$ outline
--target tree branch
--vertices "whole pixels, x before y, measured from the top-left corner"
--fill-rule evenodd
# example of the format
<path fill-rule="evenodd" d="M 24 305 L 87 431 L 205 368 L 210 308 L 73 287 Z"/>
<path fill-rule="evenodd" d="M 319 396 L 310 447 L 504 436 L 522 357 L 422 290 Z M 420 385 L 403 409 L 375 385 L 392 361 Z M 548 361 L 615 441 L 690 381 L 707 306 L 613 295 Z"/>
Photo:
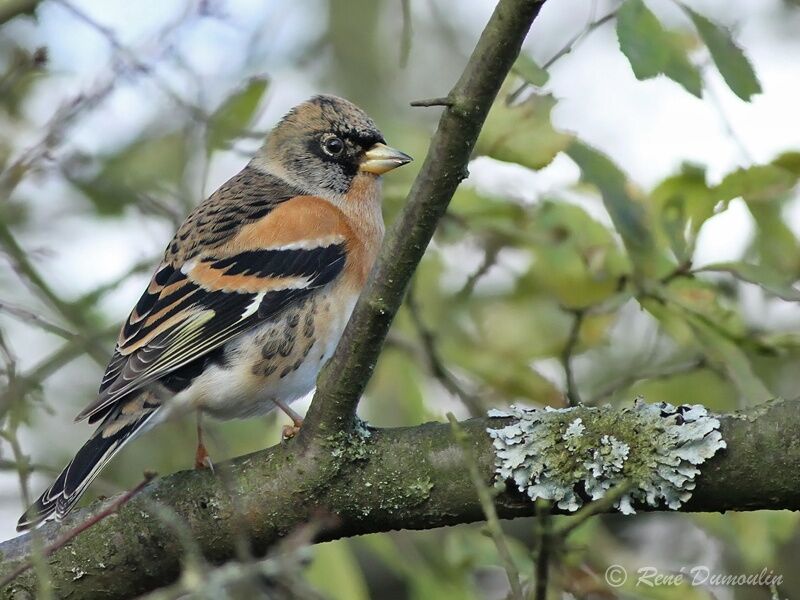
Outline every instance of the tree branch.
<path fill-rule="evenodd" d="M 336 352 L 318 379 L 318 387 L 299 437 L 305 446 L 337 432 L 352 430 L 357 404 L 369 380 L 393 318 L 401 304 L 410 280 L 429 242 L 457 187 L 467 172 L 466 167 L 488 112 L 506 76 L 518 55 L 523 41 L 543 3 L 538 0 L 500 0 L 484 30 L 458 82 L 447 97 L 448 102 L 431 142 L 426 159 L 410 191 L 404 208 L 388 234 L 366 287 L 357 304 Z"/>
<path fill-rule="evenodd" d="M 323 464 L 307 454 L 298 453 L 295 440 L 216 466 L 223 476 L 204 471 L 183 471 L 153 482 L 114 515 L 101 522 L 49 557 L 49 573 L 55 595 L 86 599 L 129 598 L 175 581 L 180 575 L 184 546 L 174 528 L 161 521 L 166 513 L 183 522 L 199 552 L 214 565 L 236 557 L 239 530 L 246 529 L 254 553 L 260 554 L 288 533 L 322 513 L 338 515 L 339 524 L 322 535 L 327 539 L 400 529 L 426 529 L 486 519 L 462 450 L 451 434 L 450 424 L 430 424 L 415 427 L 373 431 L 366 439 L 356 434 L 340 437 L 333 448 L 336 459 Z M 773 401 L 742 414 L 721 417 L 721 431 L 728 448 L 704 464 L 691 500 L 682 509 L 688 511 L 710 511 L 776 509 L 800 510 L 800 491 L 796 475 L 800 470 L 800 412 L 796 401 Z M 489 484 L 494 476 L 494 450 L 485 428 L 500 426 L 505 420 L 481 418 L 460 423 L 482 479 Z M 508 491 L 494 498 L 501 519 L 535 514 L 534 504 L 520 494 Z M 0 575 L 10 572 L 31 550 L 30 534 L 0 544 L 3 557 Z M 74 514 L 62 525 L 48 523 L 39 530 L 45 544 L 52 542 L 65 527 L 69 529 L 103 508 L 98 502 Z M 33 594 L 36 587 L 35 574 L 28 571 L 0 592 L 0 598 L 20 598 L 14 594 L 25 590 Z"/>

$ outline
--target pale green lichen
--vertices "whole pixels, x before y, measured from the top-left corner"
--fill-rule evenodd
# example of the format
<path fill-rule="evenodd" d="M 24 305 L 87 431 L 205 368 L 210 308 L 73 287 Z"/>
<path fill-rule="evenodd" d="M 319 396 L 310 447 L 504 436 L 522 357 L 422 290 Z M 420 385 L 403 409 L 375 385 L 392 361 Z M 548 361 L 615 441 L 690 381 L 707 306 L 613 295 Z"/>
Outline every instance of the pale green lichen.
<path fill-rule="evenodd" d="M 552 500 L 561 509 L 575 511 L 587 501 L 602 498 L 611 487 L 629 485 L 630 491 L 621 496 L 614 506 L 626 515 L 635 512 L 633 505 L 665 506 L 676 510 L 692 496 L 699 465 L 727 446 L 719 431 L 719 421 L 700 405 L 648 404 L 638 399 L 632 408 L 617 410 L 609 406 L 538 410 L 515 407 L 503 411 L 493 410 L 488 413 L 490 417 L 513 417 L 515 421 L 499 429 L 488 429 L 496 451 L 496 478 L 500 483 L 509 481 L 532 499 Z"/>

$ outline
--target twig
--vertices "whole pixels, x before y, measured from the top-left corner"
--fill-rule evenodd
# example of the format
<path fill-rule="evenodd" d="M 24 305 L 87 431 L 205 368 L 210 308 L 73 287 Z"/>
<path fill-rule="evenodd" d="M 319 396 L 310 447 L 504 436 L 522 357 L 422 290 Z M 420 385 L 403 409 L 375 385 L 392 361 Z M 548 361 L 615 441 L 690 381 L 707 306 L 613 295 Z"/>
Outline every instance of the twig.
<path fill-rule="evenodd" d="M 474 289 L 478 282 L 491 268 L 496 263 L 499 253 L 502 248 L 502 244 L 498 242 L 490 241 L 486 245 L 484 259 L 476 271 L 469 276 L 464 285 L 454 296 L 460 300 L 465 300 L 472 295 Z"/>
<path fill-rule="evenodd" d="M 135 52 L 120 42 L 113 30 L 97 22 L 87 13 L 67 0 L 53 0 L 79 20 L 102 35 L 116 52 L 120 56 L 137 72 L 146 74 L 151 78 L 167 97 L 185 110 L 191 117 L 203 122 L 208 119 L 208 114 L 200 107 L 187 101 L 174 90 L 168 81 L 149 65 L 140 60 Z"/>
<path fill-rule="evenodd" d="M 736 131 L 732 122 L 722 105 L 720 98 L 707 77 L 704 77 L 705 81 L 703 87 L 711 104 L 715 108 L 721 123 L 728 136 L 734 143 L 738 149 L 745 163 L 743 166 L 751 165 L 755 163 L 754 157 L 741 137 Z M 700 71 L 705 76 L 708 67 Z"/>
<path fill-rule="evenodd" d="M 403 21 L 401 36 L 400 55 L 400 67 L 404 69 L 407 65 L 410 53 L 412 38 L 412 17 L 411 13 L 410 0 L 401 0 L 402 15 Z"/>
<path fill-rule="evenodd" d="M 0 243 L 12 260 L 18 273 L 36 289 L 44 299 L 66 319 L 82 331 L 87 330 L 91 331 L 90 325 L 82 312 L 75 305 L 61 299 L 44 279 L 32 263 L 7 226 L 0 222 Z M 92 342 L 87 349 L 90 355 L 100 364 L 105 366 L 108 356 L 106 351 Z M 92 339 L 91 333 L 85 338 Z"/>
<path fill-rule="evenodd" d="M 610 397 L 620 390 L 642 380 L 653 380 L 664 379 L 684 373 L 703 368 L 711 368 L 707 360 L 703 355 L 689 360 L 683 361 L 674 365 L 667 365 L 647 370 L 638 370 L 634 372 L 626 373 L 607 384 L 588 399 L 585 403 L 591 405 L 596 405 L 601 401 Z M 718 368 L 713 370 L 718 372 Z"/>
<path fill-rule="evenodd" d="M 50 321 L 39 314 L 32 311 L 15 305 L 2 300 L 0 300 L 0 312 L 4 312 L 26 322 L 31 323 L 48 332 L 69 340 L 73 339 L 77 334 L 56 324 Z"/>
<path fill-rule="evenodd" d="M 469 439 L 461 428 L 453 413 L 446 413 L 451 426 L 453 437 L 464 453 L 464 459 L 471 479 L 479 497 L 480 504 L 486 518 L 486 527 L 497 549 L 500 560 L 505 570 L 511 589 L 510 597 L 516 600 L 524 600 L 518 569 L 515 565 L 506 541 L 497 513 L 491 491 L 481 476 L 474 453 L 469 445 Z"/>
<path fill-rule="evenodd" d="M 597 20 L 592 20 L 594 9 L 590 11 L 590 19 L 585 27 L 566 42 L 560 49 L 541 65 L 542 70 L 547 70 L 560 59 L 569 54 L 592 32 L 607 22 L 616 17 L 618 9 L 614 10 Z M 526 81 L 521 84 L 518 88 L 507 96 L 506 100 L 506 104 L 512 104 L 530 84 Z"/>
<path fill-rule="evenodd" d="M 443 361 L 440 357 L 433 332 L 426 326 L 422 319 L 420 308 L 416 300 L 413 284 L 408 293 L 406 304 L 413 323 L 420 338 L 430 372 L 448 392 L 460 398 L 462 402 L 470 412 L 471 416 L 482 416 L 485 410 L 483 403 L 479 397 L 466 391 L 445 366 Z"/>
<path fill-rule="evenodd" d="M 116 512 L 135 496 L 157 475 L 152 472 L 147 472 L 141 482 L 135 487 L 121 495 L 106 508 L 96 513 L 79 525 L 42 549 L 42 555 L 46 558 L 67 544 L 82 533 Z M 8 584 L 33 566 L 33 561 L 25 561 L 0 580 L 0 590 Z"/>
<path fill-rule="evenodd" d="M 565 372 L 566 386 L 566 397 L 569 406 L 578 406 L 582 404 L 576 381 L 572 364 L 573 355 L 579 340 L 580 331 L 585 315 L 585 310 L 575 310 L 573 313 L 573 321 L 563 350 L 560 357 Z"/>
<path fill-rule="evenodd" d="M 632 483 L 628 481 L 624 481 L 607 492 L 603 497 L 588 504 L 579 509 L 574 515 L 565 520 L 562 525 L 555 527 L 553 533 L 564 539 L 583 524 L 590 518 L 598 514 L 608 512 L 619 499 L 632 489 Z"/>
<path fill-rule="evenodd" d="M 449 107 L 453 106 L 453 102 L 447 97 L 436 97 L 438 98 L 425 99 L 412 101 L 408 104 L 413 107 L 427 107 L 442 106 Z"/>
<path fill-rule="evenodd" d="M 15 463 L 16 463 L 22 499 L 26 506 L 30 504 L 30 498 L 28 482 L 31 471 L 29 457 L 23 452 L 16 433 L 17 428 L 14 426 L 9 426 L 0 432 L 0 436 L 8 442 L 11 448 Z"/>
<path fill-rule="evenodd" d="M 551 552 L 551 547 L 553 539 L 552 526 L 552 518 L 550 514 L 551 503 L 546 501 L 540 500 L 536 502 L 537 522 L 539 533 L 538 547 L 535 564 L 535 600 L 546 600 L 549 576 L 549 564 Z"/>

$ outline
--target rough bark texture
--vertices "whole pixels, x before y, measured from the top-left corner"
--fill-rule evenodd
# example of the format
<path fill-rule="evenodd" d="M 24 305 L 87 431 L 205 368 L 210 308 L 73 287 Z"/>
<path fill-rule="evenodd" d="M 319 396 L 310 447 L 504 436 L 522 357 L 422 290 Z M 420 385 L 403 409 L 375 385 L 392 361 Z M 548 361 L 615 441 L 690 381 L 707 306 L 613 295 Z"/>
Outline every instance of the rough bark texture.
<path fill-rule="evenodd" d="M 400 306 L 409 282 L 428 244 L 458 185 L 467 174 L 467 164 L 489 110 L 506 76 L 517 57 L 529 29 L 544 2 L 536 0 L 501 0 L 484 30 L 460 78 L 444 102 L 447 104 L 431 142 L 426 159 L 410 191 L 403 210 L 389 231 L 370 279 L 355 308 L 337 351 L 319 378 L 318 389 L 300 435 L 304 443 L 343 430 L 351 430 L 358 401 L 371 375 L 392 320 Z"/>
<path fill-rule="evenodd" d="M 410 428 L 376 430 L 366 439 L 357 434 L 339 434 L 331 441 L 332 456 L 322 462 L 309 453 L 298 452 L 299 443 L 291 442 L 236 459 L 218 469 L 218 476 L 206 471 L 183 471 L 155 481 L 119 512 L 86 532 L 51 557 L 48 569 L 56 596 L 90 599 L 128 598 L 174 581 L 180 573 L 181 561 L 187 550 L 181 542 L 182 532 L 210 562 L 219 563 L 236 557 L 237 535 L 244 535 L 258 554 L 316 514 L 335 514 L 340 524 L 324 533 L 324 539 L 400 529 L 424 529 L 483 520 L 483 513 L 458 444 L 454 441 L 449 424 L 430 423 Z M 712 511 L 774 509 L 800 510 L 800 413 L 796 401 L 775 401 L 742 414 L 722 417 L 722 433 L 729 447 L 704 465 L 693 496 L 685 511 Z M 485 482 L 493 480 L 493 448 L 486 432 L 490 419 L 475 419 L 463 423 Z M 507 518 L 534 514 L 534 506 L 523 497 L 510 492 L 499 495 L 496 501 L 499 516 Z M 3 574 L 30 552 L 30 534 L 1 544 Z M 0 593 L 1 598 L 35 597 L 35 574 L 30 570 Z M 74 526 L 100 507 L 99 503 L 73 515 L 63 527 Z M 51 523 L 40 530 L 45 540 L 54 539 L 60 527 Z"/>

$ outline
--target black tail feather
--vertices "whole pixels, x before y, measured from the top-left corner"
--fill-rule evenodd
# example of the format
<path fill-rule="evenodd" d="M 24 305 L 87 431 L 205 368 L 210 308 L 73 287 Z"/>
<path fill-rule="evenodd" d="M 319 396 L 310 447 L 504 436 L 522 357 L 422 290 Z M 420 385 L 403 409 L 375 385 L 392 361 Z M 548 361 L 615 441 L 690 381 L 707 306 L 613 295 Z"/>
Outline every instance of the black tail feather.
<path fill-rule="evenodd" d="M 136 435 L 155 413 L 155 408 L 133 418 L 117 410 L 107 416 L 92 436 L 81 448 L 52 484 L 25 512 L 20 518 L 17 525 L 17 531 L 27 530 L 44 521 L 54 518 L 60 520 L 69 513 L 81 497 L 89 485 L 109 460 L 129 441 Z"/>

